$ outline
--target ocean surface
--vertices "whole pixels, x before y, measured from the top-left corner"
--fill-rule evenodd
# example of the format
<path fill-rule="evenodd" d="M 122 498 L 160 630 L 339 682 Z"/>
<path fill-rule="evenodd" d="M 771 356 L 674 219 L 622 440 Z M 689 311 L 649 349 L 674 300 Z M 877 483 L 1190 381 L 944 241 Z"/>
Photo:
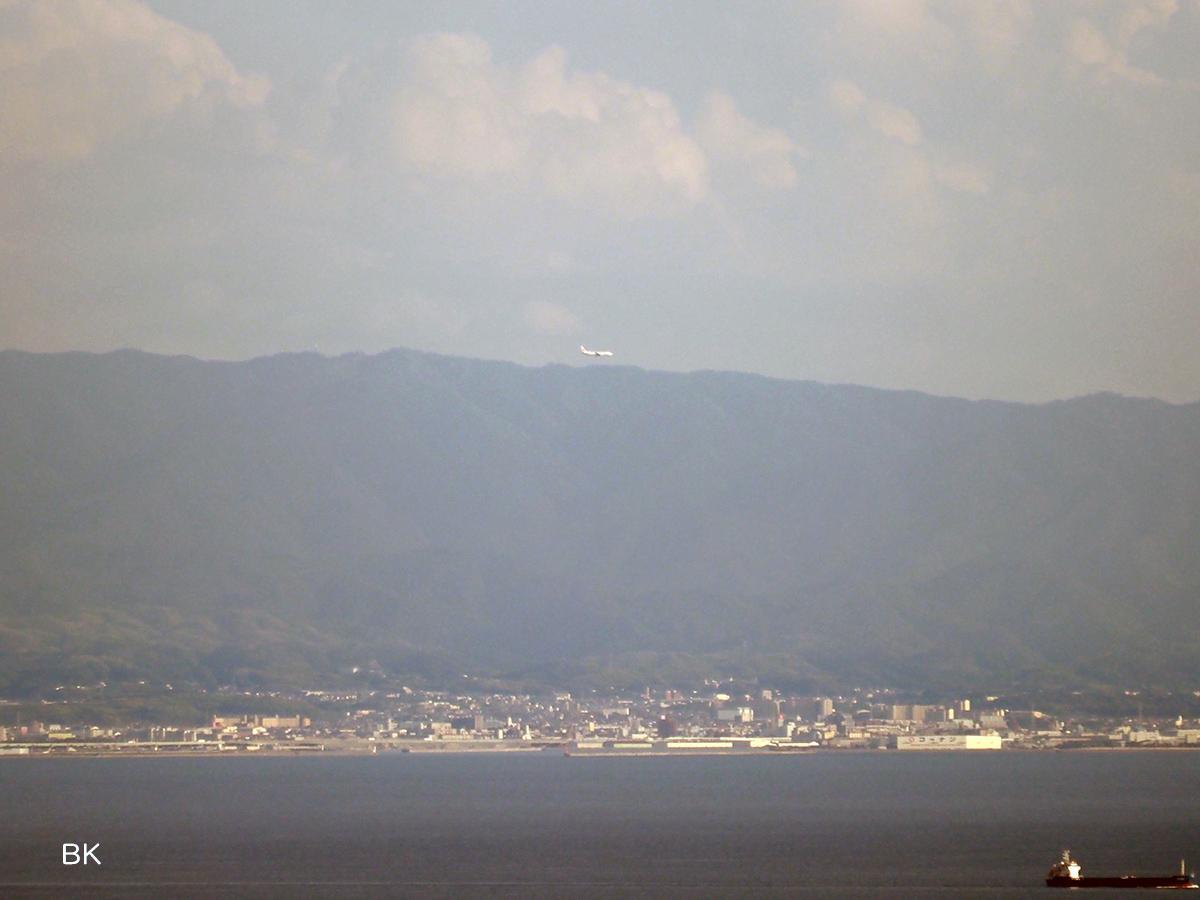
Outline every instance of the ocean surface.
<path fill-rule="evenodd" d="M 0 897 L 380 897 L 727 896 L 896 897 L 1046 897 L 1043 875 L 1063 847 L 1070 847 L 1088 874 L 1170 873 L 1184 855 L 1200 860 L 1200 752 L 821 753 L 808 755 L 666 758 L 568 758 L 554 753 L 351 757 L 0 759 Z M 63 842 L 98 844 L 101 866 L 62 866 Z M 1127 892 L 1085 892 L 1111 898 Z"/>

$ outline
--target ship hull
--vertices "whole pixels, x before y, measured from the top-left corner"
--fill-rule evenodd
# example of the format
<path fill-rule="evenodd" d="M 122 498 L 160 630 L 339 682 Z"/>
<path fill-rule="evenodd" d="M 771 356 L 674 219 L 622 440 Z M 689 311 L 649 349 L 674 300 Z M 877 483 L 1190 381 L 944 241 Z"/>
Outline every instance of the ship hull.
<path fill-rule="evenodd" d="M 1200 889 L 1190 876 L 1183 875 L 1163 876 L 1137 876 L 1127 875 L 1110 877 L 1088 877 L 1072 878 L 1065 876 L 1046 878 L 1046 884 L 1050 887 L 1073 888 L 1115 888 L 1186 889 Z"/>

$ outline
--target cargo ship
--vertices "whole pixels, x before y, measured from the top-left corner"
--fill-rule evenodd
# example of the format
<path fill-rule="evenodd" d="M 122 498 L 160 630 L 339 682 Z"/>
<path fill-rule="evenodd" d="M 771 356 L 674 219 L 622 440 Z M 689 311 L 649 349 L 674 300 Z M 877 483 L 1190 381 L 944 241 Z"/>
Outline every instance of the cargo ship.
<path fill-rule="evenodd" d="M 1187 873 L 1185 863 L 1181 860 L 1179 873 L 1174 875 L 1154 876 L 1125 875 L 1117 876 L 1083 876 L 1081 866 L 1071 856 L 1069 850 L 1063 850 L 1061 859 L 1047 872 L 1046 885 L 1050 887 L 1073 888 L 1111 888 L 1200 889 L 1192 874 Z"/>

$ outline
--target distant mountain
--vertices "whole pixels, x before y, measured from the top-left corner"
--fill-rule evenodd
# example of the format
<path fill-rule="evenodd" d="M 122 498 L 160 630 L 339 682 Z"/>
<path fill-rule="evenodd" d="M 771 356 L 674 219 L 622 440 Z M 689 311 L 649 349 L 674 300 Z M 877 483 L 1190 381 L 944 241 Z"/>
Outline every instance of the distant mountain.
<path fill-rule="evenodd" d="M 791 683 L 981 684 L 1007 682 L 1200 684 L 1200 406 L 1100 395 L 1038 406 L 965 400 L 714 372 L 667 374 L 604 364 L 536 369 L 399 350 L 374 356 L 290 354 L 230 364 L 123 351 L 104 355 L 0 353 L 0 693 L 59 683 L 138 678 L 308 685 L 357 667 L 404 675 L 499 675 L 547 681 L 633 681 L 749 672 Z"/>

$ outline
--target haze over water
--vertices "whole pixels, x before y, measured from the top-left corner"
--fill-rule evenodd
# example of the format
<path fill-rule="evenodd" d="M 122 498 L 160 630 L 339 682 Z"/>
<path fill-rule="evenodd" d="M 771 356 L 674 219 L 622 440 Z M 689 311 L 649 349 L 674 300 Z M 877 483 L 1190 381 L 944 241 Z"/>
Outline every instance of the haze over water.
<path fill-rule="evenodd" d="M 1072 848 L 1087 874 L 1166 873 L 1200 850 L 1200 771 L 1195 753 L 1146 751 L 1120 753 L 854 753 L 758 758 L 584 759 L 545 754 L 303 758 L 9 760 L 0 771 L 0 893 L 9 896 L 95 896 L 552 896 L 701 895 L 897 897 L 1042 896 L 1044 872 L 1064 845 Z M 101 869 L 64 868 L 59 857 L 63 841 L 100 842 Z"/>

